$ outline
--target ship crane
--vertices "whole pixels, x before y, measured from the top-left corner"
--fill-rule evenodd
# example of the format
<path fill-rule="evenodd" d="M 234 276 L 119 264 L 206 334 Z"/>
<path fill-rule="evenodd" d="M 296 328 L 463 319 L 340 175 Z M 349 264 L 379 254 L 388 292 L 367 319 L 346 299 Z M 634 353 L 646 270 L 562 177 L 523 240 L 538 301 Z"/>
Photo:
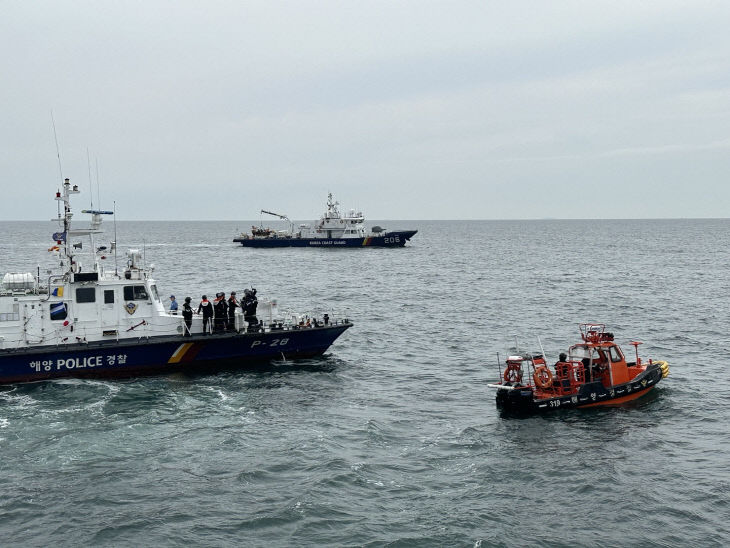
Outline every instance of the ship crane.
<path fill-rule="evenodd" d="M 288 222 L 290 226 L 290 232 L 293 233 L 293 224 L 291 220 L 290 220 L 288 216 L 269 211 L 261 209 L 260 213 L 271 215 L 279 218 Z"/>
<path fill-rule="evenodd" d="M 262 209 L 261 212 L 267 214 L 278 217 L 284 220 L 291 222 L 288 216 L 265 210 Z"/>

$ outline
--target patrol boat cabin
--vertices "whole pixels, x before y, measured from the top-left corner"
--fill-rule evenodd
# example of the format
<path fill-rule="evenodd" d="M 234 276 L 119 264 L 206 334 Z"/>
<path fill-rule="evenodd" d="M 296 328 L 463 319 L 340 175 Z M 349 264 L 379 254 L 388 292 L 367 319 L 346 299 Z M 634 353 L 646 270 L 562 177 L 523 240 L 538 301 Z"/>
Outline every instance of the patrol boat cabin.
<path fill-rule="evenodd" d="M 127 264 L 121 271 L 115 266 L 107 267 L 107 260 L 115 250 L 115 241 L 108 246 L 96 246 L 96 236 L 102 234 L 102 216 L 114 213 L 101 210 L 82 210 L 91 216 L 91 224 L 85 228 L 71 228 L 72 217 L 70 197 L 80 191 L 66 179 L 62 191 L 56 194 L 56 200 L 61 202 L 63 213 L 59 213 L 60 231 L 53 234 L 54 244 L 49 249 L 59 263 L 60 271 L 45 278 L 29 273 L 5 274 L 0 291 L 0 349 L 17 349 L 40 345 L 65 345 L 82 342 L 139 338 L 141 334 L 148 335 L 177 333 L 181 318 L 167 314 L 165 310 L 150 270 L 143 268 L 140 251 L 132 248 L 126 252 Z M 88 243 L 84 244 L 82 237 L 88 237 Z"/>

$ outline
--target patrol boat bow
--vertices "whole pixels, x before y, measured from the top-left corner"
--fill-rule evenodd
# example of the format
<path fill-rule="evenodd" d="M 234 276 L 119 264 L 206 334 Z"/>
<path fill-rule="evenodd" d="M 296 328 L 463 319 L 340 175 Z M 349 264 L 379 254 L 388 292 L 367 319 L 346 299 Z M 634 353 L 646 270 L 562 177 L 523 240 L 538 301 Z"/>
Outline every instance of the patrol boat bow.
<path fill-rule="evenodd" d="M 253 226 L 250 233 L 243 233 L 232 240 L 246 247 L 271 248 L 278 247 L 402 247 L 416 234 L 418 230 L 388 231 L 376 225 L 370 231 L 366 231 L 364 224 L 365 219 L 362 213 L 351 210 L 343 216 L 338 209 L 339 203 L 333 200 L 333 196 L 329 192 L 326 212 L 313 225 L 303 223 L 296 232 L 288 216 L 264 210 L 260 212 L 274 216 L 289 222 L 289 230 L 278 231 L 268 228 Z"/>
<path fill-rule="evenodd" d="M 95 247 L 94 236 L 101 233 L 102 216 L 113 212 L 98 210 L 83 210 L 92 216 L 89 228 L 72 229 L 70 196 L 80 192 L 67 178 L 55 198 L 64 206 L 58 217 L 60 231 L 53 234 L 54 244 L 49 250 L 59 258 L 60 271 L 44 280 L 30 273 L 11 273 L 4 276 L 0 290 L 0 384 L 68 377 L 122 377 L 179 371 L 189 372 L 227 367 L 239 368 L 251 363 L 284 358 L 301 358 L 321 355 L 352 323 L 346 319 L 336 319 L 326 314 L 321 318 L 279 314 L 275 301 L 259 304 L 258 315 L 266 318 L 265 322 L 246 322 L 238 309 L 233 328 L 225 333 L 204 337 L 201 318 L 193 319 L 189 336 L 183 336 L 185 329 L 183 317 L 166 312 L 159 296 L 152 270 L 142 263 L 139 251 L 129 249 L 127 265 L 123 272 L 105 268 L 103 260 L 114 250 L 105 246 Z M 86 269 L 81 263 L 83 244 L 74 240 L 81 236 L 89 236 L 91 245 L 87 254 L 91 259 L 91 268 Z"/>
<path fill-rule="evenodd" d="M 487 385 L 497 389 L 496 400 L 497 406 L 506 412 L 537 413 L 562 408 L 580 408 L 619 405 L 639 398 L 647 393 L 661 380 L 669 375 L 668 362 L 648 360 L 645 364 L 638 355 L 638 346 L 642 343 L 632 341 L 637 356 L 634 362 L 627 362 L 621 349 L 614 341 L 614 334 L 605 331 L 605 324 L 580 324 L 582 342 L 571 346 L 567 354 L 562 354 L 552 370 L 548 367 L 543 354 L 520 353 L 508 357 L 502 375 L 501 382 Z"/>

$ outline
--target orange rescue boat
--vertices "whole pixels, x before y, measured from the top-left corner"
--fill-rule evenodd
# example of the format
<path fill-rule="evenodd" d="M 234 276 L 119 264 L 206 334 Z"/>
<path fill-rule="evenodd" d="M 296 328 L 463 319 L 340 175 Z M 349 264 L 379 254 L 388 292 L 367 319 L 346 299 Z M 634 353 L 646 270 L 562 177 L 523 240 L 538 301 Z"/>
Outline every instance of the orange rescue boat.
<path fill-rule="evenodd" d="M 580 324 L 581 342 L 570 347 L 567 354 L 563 353 L 552 368 L 547 364 L 543 354 L 522 353 L 508 357 L 499 382 L 487 385 L 497 389 L 496 400 L 497 406 L 503 410 L 524 413 L 537 413 L 562 408 L 579 408 L 617 405 L 640 398 L 652 389 L 658 382 L 669 374 L 669 364 L 665 361 L 642 361 L 638 354 L 638 346 L 642 343 L 635 341 L 631 342 L 635 349 L 636 360 L 628 363 L 621 349 L 614 341 L 614 333 L 606 332 L 604 324 L 587 323 Z"/>

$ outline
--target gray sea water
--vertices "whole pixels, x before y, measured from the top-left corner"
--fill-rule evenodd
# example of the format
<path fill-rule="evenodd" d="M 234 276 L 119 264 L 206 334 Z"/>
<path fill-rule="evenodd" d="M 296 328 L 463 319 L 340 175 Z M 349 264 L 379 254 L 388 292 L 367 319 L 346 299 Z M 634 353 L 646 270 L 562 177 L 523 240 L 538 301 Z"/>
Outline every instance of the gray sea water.
<path fill-rule="evenodd" d="M 174 375 L 112 382 L 68 380 L 0 387 L 0 543 L 4 546 L 681 546 L 726 546 L 730 541 L 730 483 L 728 267 L 730 260 L 730 220 L 545 221 L 378 222 L 389 228 L 419 228 L 416 238 L 404 249 L 243 249 L 230 241 L 245 222 L 117 223 L 119 246 L 141 247 L 164 295 L 191 296 L 256 286 L 260 297 L 276 298 L 281 306 L 301 310 L 340 310 L 356 323 L 319 359 L 272 364 L 255 370 L 199 376 Z M 579 322 L 605 322 L 628 354 L 630 340 L 642 340 L 641 356 L 670 361 L 671 373 L 647 398 L 621 408 L 557 412 L 549 416 L 520 419 L 499 416 L 488 383 L 497 377 L 497 358 L 517 342 L 523 347 L 539 351 L 538 335 L 550 361 L 578 339 Z M 0 274 L 48 267 L 51 223 L 0 223 Z"/>

